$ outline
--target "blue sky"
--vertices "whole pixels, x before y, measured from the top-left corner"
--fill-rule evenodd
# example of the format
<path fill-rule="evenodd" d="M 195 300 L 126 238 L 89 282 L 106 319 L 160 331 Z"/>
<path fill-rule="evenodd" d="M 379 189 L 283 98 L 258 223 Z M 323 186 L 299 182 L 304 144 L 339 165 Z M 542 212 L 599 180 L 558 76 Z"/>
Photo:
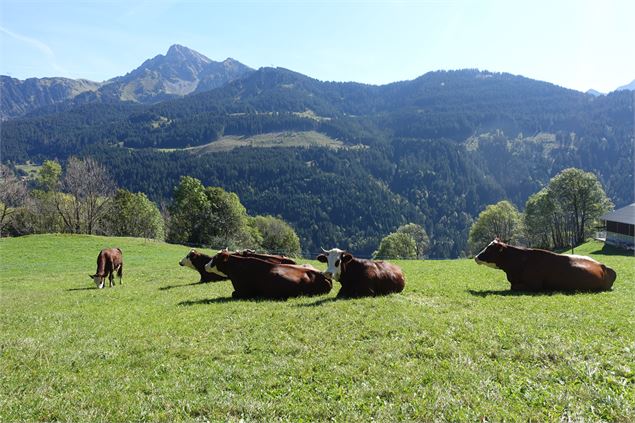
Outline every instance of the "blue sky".
<path fill-rule="evenodd" d="M 166 52 L 170 44 L 182 44 L 218 61 L 231 57 L 251 67 L 280 66 L 323 80 L 354 81 L 376 84 L 411 79 L 432 70 L 469 68 L 514 73 L 583 91 L 592 88 L 606 92 L 635 80 L 635 0 L 577 1 L 555 0 L 461 1 L 350 1 L 201 1 L 155 0 L 151 1 L 91 0 L 0 0 L 0 73 L 22 79 L 29 77 L 61 76 L 99 81 L 122 75 L 139 66 L 144 60 Z"/>

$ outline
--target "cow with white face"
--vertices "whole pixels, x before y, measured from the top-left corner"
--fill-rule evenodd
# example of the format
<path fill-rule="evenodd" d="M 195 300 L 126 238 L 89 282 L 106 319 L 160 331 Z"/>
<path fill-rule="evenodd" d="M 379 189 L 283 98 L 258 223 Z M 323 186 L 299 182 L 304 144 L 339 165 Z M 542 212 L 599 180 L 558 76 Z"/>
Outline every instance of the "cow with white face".
<path fill-rule="evenodd" d="M 189 253 L 184 258 L 180 260 L 179 265 L 183 267 L 187 267 L 197 271 L 200 275 L 200 282 L 212 282 L 223 281 L 229 279 L 225 275 L 221 275 L 217 273 L 208 271 L 205 270 L 205 265 L 211 261 L 213 257 L 199 252 L 192 248 Z M 273 263 L 291 264 L 295 264 L 294 260 L 284 256 L 264 254 L 259 254 L 252 250 L 245 250 L 229 253 L 231 254 L 246 257 L 253 257 Z M 225 252 L 229 252 L 227 248 L 219 251 L 218 253 Z"/>
<path fill-rule="evenodd" d="M 337 248 L 329 250 L 322 249 L 323 253 L 318 256 L 317 260 L 323 263 L 327 263 L 327 268 L 324 274 L 327 278 L 334 279 L 340 282 L 342 286 L 337 297 L 358 297 L 384 295 L 401 292 L 405 285 L 405 278 L 400 268 L 392 264 L 382 261 L 374 261 L 354 258 L 350 253 Z"/>
<path fill-rule="evenodd" d="M 192 248 L 189 253 L 184 258 L 180 260 L 179 265 L 183 267 L 187 267 L 197 271 L 200 275 L 200 282 L 215 282 L 227 280 L 227 278 L 216 274 L 205 271 L 205 266 L 213 257 L 200 252 Z"/>

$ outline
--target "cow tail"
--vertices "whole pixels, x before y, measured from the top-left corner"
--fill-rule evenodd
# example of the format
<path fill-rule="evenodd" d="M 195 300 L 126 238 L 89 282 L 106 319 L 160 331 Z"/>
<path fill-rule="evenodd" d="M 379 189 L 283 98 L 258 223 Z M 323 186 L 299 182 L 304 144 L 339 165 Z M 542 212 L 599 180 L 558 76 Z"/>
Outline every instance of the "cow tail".
<path fill-rule="evenodd" d="M 608 284 L 608 288 L 610 288 L 615 280 L 616 280 L 617 275 L 615 271 L 611 268 L 602 264 L 602 267 L 604 271 L 604 281 Z"/>

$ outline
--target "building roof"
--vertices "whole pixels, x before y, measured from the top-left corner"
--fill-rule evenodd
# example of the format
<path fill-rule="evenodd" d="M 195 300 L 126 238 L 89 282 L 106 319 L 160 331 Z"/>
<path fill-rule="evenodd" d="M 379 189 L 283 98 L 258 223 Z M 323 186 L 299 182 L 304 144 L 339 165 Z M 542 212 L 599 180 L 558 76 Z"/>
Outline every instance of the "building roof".
<path fill-rule="evenodd" d="M 606 221 L 617 222 L 627 224 L 635 224 L 635 203 L 632 204 L 605 214 L 600 217 L 600 219 Z"/>

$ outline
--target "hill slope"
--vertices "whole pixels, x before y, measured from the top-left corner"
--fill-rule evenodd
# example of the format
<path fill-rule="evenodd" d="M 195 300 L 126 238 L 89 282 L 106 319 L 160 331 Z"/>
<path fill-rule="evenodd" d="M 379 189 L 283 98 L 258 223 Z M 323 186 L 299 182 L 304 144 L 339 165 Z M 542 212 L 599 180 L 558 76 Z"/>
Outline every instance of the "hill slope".
<path fill-rule="evenodd" d="M 414 80 L 380 86 L 319 81 L 286 69 L 265 67 L 216 89 L 153 105 L 120 103 L 83 105 L 72 109 L 4 123 L 1 153 L 4 161 L 25 162 L 90 153 L 108 164 L 121 187 L 145 192 L 156 201 L 168 200 L 179 176 L 187 174 L 236 192 L 253 212 L 279 215 L 294 225 L 309 252 L 336 241 L 362 255 L 370 255 L 382 237 L 408 221 L 423 224 L 433 240 L 432 257 L 458 257 L 465 252 L 468 227 L 484 207 L 507 197 L 522 209 L 527 198 L 544 186 L 553 175 L 570 166 L 594 172 L 617 207 L 634 201 L 633 172 L 633 97 L 627 91 L 596 97 L 519 76 L 471 70 L 430 72 Z M 215 141 L 229 137 L 274 137 L 280 132 L 298 134 L 313 131 L 347 146 L 365 146 L 356 150 L 340 149 L 337 153 L 299 149 L 240 149 L 196 157 L 178 150 L 207 144 L 209 151 L 225 150 L 222 143 L 214 145 Z M 173 153 L 158 153 L 155 149 L 170 149 Z M 245 177 L 255 171 L 259 178 Z"/>
<path fill-rule="evenodd" d="M 89 92 L 94 92 L 100 88 L 100 83 L 90 81 L 81 79 L 77 80 L 65 78 L 30 78 L 23 81 L 0 74 L 0 120 L 21 116 L 41 107 L 48 106 L 64 102 L 74 98 L 82 93 Z"/>
<path fill-rule="evenodd" d="M 46 235 L 0 240 L 0 269 L 2 350 L 0 395 L 4 400 L 0 413 L 0 421 L 68 420 L 79 421 L 118 421 L 253 420 L 354 421 L 519 420 L 632 421 L 635 417 L 631 399 L 634 383 L 633 355 L 634 257 L 602 254 L 601 245 L 593 242 L 575 250 L 611 265 L 619 274 L 613 291 L 598 294 L 510 295 L 502 272 L 480 267 L 470 260 L 397 262 L 405 272 L 407 284 L 403 293 L 382 298 L 336 301 L 338 283 L 329 295 L 285 301 L 232 301 L 230 282 L 197 284 L 198 274 L 176 264 L 190 250 L 186 247 L 126 238 Z M 117 245 L 124 251 L 124 284 L 98 291 L 87 275 L 95 271 L 95 258 L 100 248 Z"/>

